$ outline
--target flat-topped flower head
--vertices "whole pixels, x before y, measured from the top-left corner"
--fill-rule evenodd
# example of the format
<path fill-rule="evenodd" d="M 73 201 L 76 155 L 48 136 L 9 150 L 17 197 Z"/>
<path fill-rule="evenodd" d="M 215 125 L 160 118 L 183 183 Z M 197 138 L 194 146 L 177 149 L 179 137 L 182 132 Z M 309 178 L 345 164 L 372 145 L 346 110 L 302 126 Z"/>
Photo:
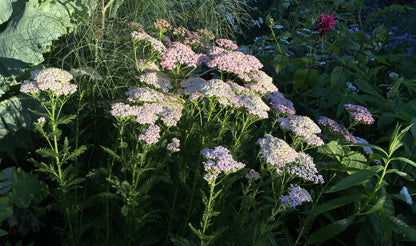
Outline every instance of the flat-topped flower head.
<path fill-rule="evenodd" d="M 260 174 L 256 171 L 253 169 L 252 169 L 245 175 L 245 179 L 246 178 L 250 180 L 256 180 L 260 179 Z"/>
<path fill-rule="evenodd" d="M 310 118 L 306 116 L 294 115 L 290 115 L 285 118 L 280 116 L 277 120 L 282 128 L 291 131 L 297 135 L 300 140 L 308 144 L 308 145 L 321 146 L 324 144 L 323 140 L 319 138 L 316 134 L 322 132 L 318 125 L 315 124 Z"/>
<path fill-rule="evenodd" d="M 252 115 L 254 115 L 262 119 L 264 119 L 268 118 L 268 112 L 270 108 L 262 99 L 260 95 L 256 94 L 244 94 L 240 96 L 239 106 L 246 108 L 247 112 Z"/>
<path fill-rule="evenodd" d="M 287 172 L 297 176 L 307 181 L 311 181 L 317 184 L 319 183 L 323 184 L 324 182 L 322 175 L 318 175 L 318 171 L 316 167 L 312 157 L 306 153 L 300 152 L 295 159 L 295 161 L 287 165 L 286 164 L 285 172 Z"/>
<path fill-rule="evenodd" d="M 164 44 L 160 41 L 147 34 L 146 32 L 142 31 L 143 32 L 133 31 L 131 34 L 131 35 L 134 39 L 141 40 L 145 40 L 151 44 L 154 50 L 155 50 L 161 54 L 164 54 L 166 50 L 166 48 Z"/>
<path fill-rule="evenodd" d="M 336 136 L 338 136 L 344 138 L 345 141 L 353 143 L 356 143 L 357 141 L 353 135 L 343 126 L 342 126 L 335 121 L 329 118 L 324 116 L 320 116 L 318 120 L 318 124 L 322 126 L 322 127 L 326 127 L 330 132 Z"/>
<path fill-rule="evenodd" d="M 349 112 L 350 117 L 357 122 L 369 125 L 374 123 L 375 121 L 370 112 L 365 107 L 358 105 L 348 104 L 344 104 L 345 109 Z"/>
<path fill-rule="evenodd" d="M 258 139 L 258 143 L 260 146 L 260 157 L 264 159 L 269 164 L 277 168 L 277 173 L 280 174 L 284 169 L 286 164 L 294 162 L 298 156 L 298 153 L 294 149 L 290 147 L 290 145 L 283 140 L 273 136 L 269 134 L 265 134 L 263 138 Z"/>
<path fill-rule="evenodd" d="M 179 152 L 180 150 L 179 145 L 180 147 L 180 140 L 176 138 L 172 138 L 172 142 L 168 143 L 166 148 L 171 152 Z"/>
<path fill-rule="evenodd" d="M 308 191 L 296 185 L 290 184 L 289 190 L 289 194 L 285 196 L 283 195 L 279 196 L 282 203 L 281 205 L 284 207 L 291 207 L 295 208 L 295 207 L 300 205 L 304 202 L 312 202 L 312 199 Z"/>
<path fill-rule="evenodd" d="M 168 49 L 166 51 L 162 58 L 163 60 L 160 64 L 162 65 L 161 66 L 169 70 L 171 70 L 176 67 L 177 64 L 183 64 L 191 67 L 195 67 L 203 62 L 204 60 L 205 59 L 201 58 L 201 54 L 197 54 L 194 52 L 190 46 L 183 44 L 179 42 L 172 42 Z"/>
<path fill-rule="evenodd" d="M 233 50 L 237 49 L 238 47 L 238 45 L 231 40 L 227 39 L 215 39 L 215 43 L 219 46 L 226 49 Z"/>
<path fill-rule="evenodd" d="M 164 73 L 160 71 L 156 71 L 152 70 L 154 71 L 148 71 L 138 77 L 138 79 L 142 82 L 155 87 L 156 88 L 163 90 L 165 92 L 167 92 L 174 87 L 172 86 L 171 82 L 171 79 Z"/>
<path fill-rule="evenodd" d="M 296 111 L 294 107 L 293 102 L 285 98 L 283 94 L 279 91 L 275 91 L 275 92 L 264 95 L 264 98 L 269 101 L 270 101 L 271 107 L 274 110 L 279 113 L 287 114 L 291 114 L 292 115 L 296 113 Z"/>
<path fill-rule="evenodd" d="M 69 83 L 73 78 L 73 75 L 66 71 L 62 70 L 58 68 L 47 68 L 42 70 L 32 71 L 31 74 L 33 81 L 27 80 L 22 83 L 20 89 L 21 92 L 34 94 L 40 91 L 52 91 L 55 96 L 68 95 L 75 93 L 77 90 L 77 85 Z"/>
<path fill-rule="evenodd" d="M 246 82 L 244 86 L 248 88 L 253 91 L 255 91 L 261 94 L 264 94 L 278 91 L 278 89 L 273 83 L 273 78 L 269 76 L 264 72 L 260 70 L 254 70 L 247 73 L 237 75 Z"/>
<path fill-rule="evenodd" d="M 21 84 L 20 88 L 20 92 L 25 93 L 31 94 L 35 94 L 40 91 L 39 90 L 39 89 L 36 82 L 34 81 L 29 80 L 26 80 Z"/>
<path fill-rule="evenodd" d="M 228 149 L 222 146 L 218 146 L 213 149 L 206 148 L 201 151 L 201 153 L 204 157 L 208 159 L 208 161 L 204 162 L 203 161 L 204 167 L 208 174 L 206 178 L 204 177 L 208 182 L 214 177 L 216 178 L 218 174 L 222 173 L 227 174 L 234 173 L 241 169 L 245 167 L 245 164 L 235 161 L 230 153 Z"/>
<path fill-rule="evenodd" d="M 150 145 L 158 142 L 160 137 L 160 127 L 157 125 L 150 125 L 148 128 L 143 130 L 137 139 L 145 141 L 146 143 Z"/>
<path fill-rule="evenodd" d="M 143 87 L 135 88 L 137 87 L 132 87 L 125 93 L 128 97 L 127 100 L 131 102 L 156 102 L 163 99 L 164 98 L 164 94 L 162 93 L 147 87 Z"/>
<path fill-rule="evenodd" d="M 158 29 L 164 31 L 168 30 L 172 30 L 172 26 L 171 25 L 167 20 L 163 19 L 157 19 L 154 21 L 154 25 L 155 29 Z"/>
<path fill-rule="evenodd" d="M 247 73 L 254 70 L 258 70 L 263 67 L 263 64 L 255 57 L 251 55 L 246 55 L 239 51 L 225 51 L 215 54 L 214 55 L 211 51 L 210 54 L 213 57 L 210 61 L 206 63 L 208 67 L 215 68 L 225 72 L 231 72 L 237 74 L 242 74 Z"/>
<path fill-rule="evenodd" d="M 160 106 L 160 111 L 156 113 L 158 114 L 160 119 L 168 126 L 176 126 L 178 121 L 179 121 L 182 116 L 182 112 L 184 107 L 184 103 L 176 96 L 172 94 L 165 94 L 164 98 L 156 104 L 159 109 Z"/>

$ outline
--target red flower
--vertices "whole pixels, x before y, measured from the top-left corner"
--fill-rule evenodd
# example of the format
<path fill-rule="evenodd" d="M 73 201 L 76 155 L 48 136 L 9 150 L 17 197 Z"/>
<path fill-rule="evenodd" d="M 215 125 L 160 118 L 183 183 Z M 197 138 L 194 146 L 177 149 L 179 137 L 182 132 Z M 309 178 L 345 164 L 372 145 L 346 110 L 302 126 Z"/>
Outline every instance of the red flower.
<path fill-rule="evenodd" d="M 336 16 L 329 15 L 325 14 L 321 14 L 318 18 L 318 24 L 316 24 L 312 26 L 312 30 L 314 30 L 319 31 L 321 36 L 328 32 L 334 31 L 335 29 Z"/>

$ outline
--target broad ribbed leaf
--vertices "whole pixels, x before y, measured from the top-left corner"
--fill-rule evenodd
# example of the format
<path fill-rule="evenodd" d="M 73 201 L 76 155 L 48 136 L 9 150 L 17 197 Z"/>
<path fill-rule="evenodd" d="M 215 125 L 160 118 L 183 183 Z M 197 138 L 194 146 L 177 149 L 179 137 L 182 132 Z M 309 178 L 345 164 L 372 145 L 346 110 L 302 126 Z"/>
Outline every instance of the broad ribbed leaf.
<path fill-rule="evenodd" d="M 8 217 L 11 217 L 13 214 L 13 207 L 10 201 L 7 197 L 0 197 L 0 223 L 5 219 Z"/>
<path fill-rule="evenodd" d="M 17 158 L 15 154 L 16 147 L 25 148 L 29 146 L 31 142 L 31 138 L 29 133 L 35 129 L 33 123 L 37 120 L 38 116 L 28 111 L 28 108 L 36 109 L 40 111 L 42 110 L 40 104 L 34 99 L 23 94 L 6 99 L 0 102 L 0 153 L 7 153 L 8 156 L 16 162 Z"/>
<path fill-rule="evenodd" d="M 0 3 L 0 24 L 2 19 L 8 19 L 7 27 L 0 34 L 0 96 L 8 90 L 10 83 L 15 83 L 14 77 L 21 75 L 23 70 L 40 63 L 44 61 L 43 54 L 49 51 L 53 41 L 57 39 L 68 32 L 70 27 L 72 27 L 77 23 L 71 23 L 71 17 L 76 13 L 84 12 L 90 14 L 93 5 L 91 1 L 52 1 L 42 7 L 38 7 L 38 0 L 30 0 L 26 2 L 23 0 L 0 0 L 6 7 L 4 12 Z M 10 12 L 10 2 L 16 2 L 13 6 L 11 14 Z"/>
<path fill-rule="evenodd" d="M 9 19 L 12 14 L 13 10 L 12 3 L 18 1 L 16 0 L 0 0 L 0 24 L 4 23 L 5 22 Z"/>
<path fill-rule="evenodd" d="M 15 183 L 13 189 L 9 195 L 11 201 L 18 207 L 22 208 L 26 208 L 30 205 L 31 201 L 37 201 L 37 202 L 41 201 L 48 196 L 48 189 L 47 185 L 43 182 L 38 180 L 37 175 L 30 173 L 25 172 L 19 167 L 14 174 L 15 178 Z"/>
<path fill-rule="evenodd" d="M 328 190 L 327 193 L 337 192 L 338 191 L 347 189 L 356 185 L 358 185 L 367 181 L 373 177 L 376 174 L 382 170 L 383 170 L 383 166 L 374 166 L 369 168 L 361 170 L 343 179 Z"/>
<path fill-rule="evenodd" d="M 344 219 L 336 221 L 319 229 L 313 233 L 310 237 L 308 241 L 309 244 L 314 244 L 319 242 L 323 242 L 333 237 L 334 237 L 348 228 L 348 226 L 352 223 L 353 219 L 349 217 Z"/>

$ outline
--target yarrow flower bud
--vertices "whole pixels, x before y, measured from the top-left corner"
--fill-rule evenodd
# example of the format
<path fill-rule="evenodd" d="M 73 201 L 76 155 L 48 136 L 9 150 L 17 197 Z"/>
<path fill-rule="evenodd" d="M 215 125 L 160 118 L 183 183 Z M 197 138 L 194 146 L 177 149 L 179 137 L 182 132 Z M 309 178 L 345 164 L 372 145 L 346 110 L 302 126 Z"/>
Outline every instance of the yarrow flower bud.
<path fill-rule="evenodd" d="M 253 169 L 252 169 L 245 175 L 245 179 L 246 178 L 250 180 L 256 180 L 260 179 L 260 174 Z"/>
<path fill-rule="evenodd" d="M 41 117 L 37 119 L 37 125 L 38 123 L 40 127 L 43 127 L 46 121 L 45 117 Z"/>
<path fill-rule="evenodd" d="M 348 104 L 344 104 L 345 109 L 349 112 L 350 117 L 351 117 L 356 121 L 364 124 L 368 124 L 369 125 L 374 123 L 375 121 L 370 112 L 365 107 L 358 105 Z"/>
<path fill-rule="evenodd" d="M 179 148 L 180 144 L 180 140 L 176 138 L 173 138 L 171 143 L 168 144 L 166 148 L 170 151 L 173 152 L 179 152 L 180 150 Z"/>
<path fill-rule="evenodd" d="M 289 207 L 289 206 L 294 208 L 297 206 L 302 204 L 302 202 L 312 202 L 312 199 L 308 191 L 298 186 L 294 186 L 293 184 L 290 184 L 289 191 L 289 195 L 284 196 L 284 195 L 279 196 L 282 203 L 282 207 Z"/>

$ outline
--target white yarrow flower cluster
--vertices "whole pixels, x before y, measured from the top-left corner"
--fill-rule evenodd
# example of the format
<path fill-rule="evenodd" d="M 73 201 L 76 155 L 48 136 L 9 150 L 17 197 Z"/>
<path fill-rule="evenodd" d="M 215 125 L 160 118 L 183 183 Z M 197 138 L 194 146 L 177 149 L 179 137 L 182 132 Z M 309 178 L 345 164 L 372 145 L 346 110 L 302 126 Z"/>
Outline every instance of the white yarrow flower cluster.
<path fill-rule="evenodd" d="M 262 119 L 264 119 L 268 118 L 268 112 L 270 108 L 262 99 L 260 95 L 256 94 L 250 94 L 248 95 L 242 95 L 240 98 L 240 104 L 247 109 L 248 113 L 257 116 Z"/>
<path fill-rule="evenodd" d="M 55 96 L 68 95 L 75 93 L 77 90 L 77 85 L 69 83 L 73 78 L 73 75 L 66 71 L 62 70 L 58 68 L 48 68 L 31 72 L 31 76 L 34 81 L 27 80 L 22 83 L 20 89 L 21 92 L 34 94 L 40 91 L 52 91 Z"/>
<path fill-rule="evenodd" d="M 310 118 L 306 116 L 294 115 L 290 115 L 285 118 L 280 116 L 277 120 L 282 128 L 289 130 L 293 132 L 298 136 L 300 140 L 308 144 L 309 145 L 320 146 L 324 145 L 324 141 L 315 134 L 322 132 L 318 125 L 313 122 Z"/>
<path fill-rule="evenodd" d="M 171 81 L 168 76 L 164 73 L 160 71 L 153 71 L 155 70 L 146 72 L 138 77 L 140 81 L 149 85 L 151 85 L 166 92 L 173 88 Z"/>
<path fill-rule="evenodd" d="M 166 147 L 169 151 L 174 152 L 179 152 L 180 150 L 179 145 L 180 147 L 180 140 L 176 138 L 173 138 L 171 143 L 167 144 L 167 147 Z"/>
<path fill-rule="evenodd" d="M 142 102 L 155 102 L 163 99 L 164 98 L 164 94 L 162 93 L 147 87 L 144 87 L 140 88 L 130 88 L 130 90 L 125 93 L 128 97 L 127 100 L 131 102 L 137 102 L 135 101 Z"/>
<path fill-rule="evenodd" d="M 267 75 L 264 71 L 258 70 L 253 70 L 245 74 L 240 74 L 237 76 L 247 82 L 247 84 L 245 84 L 245 87 L 262 94 L 276 92 L 274 91 L 278 91 L 278 89 L 273 83 L 273 78 Z"/>

